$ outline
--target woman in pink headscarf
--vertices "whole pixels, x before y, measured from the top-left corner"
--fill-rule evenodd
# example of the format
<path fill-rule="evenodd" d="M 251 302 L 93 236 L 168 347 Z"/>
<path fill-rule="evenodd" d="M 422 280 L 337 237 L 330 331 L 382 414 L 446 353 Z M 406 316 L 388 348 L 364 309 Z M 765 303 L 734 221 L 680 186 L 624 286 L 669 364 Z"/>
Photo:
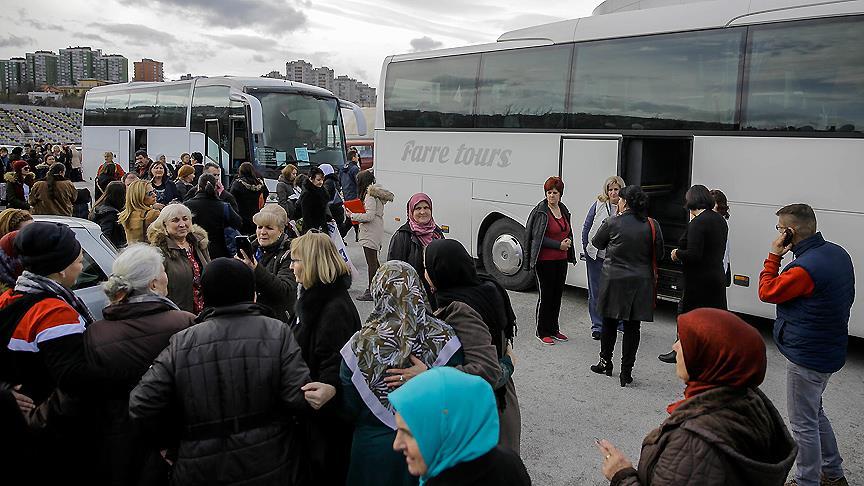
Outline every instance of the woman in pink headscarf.
<path fill-rule="evenodd" d="M 404 261 L 412 266 L 420 276 L 424 275 L 425 269 L 423 259 L 425 248 L 432 240 L 444 238 L 443 232 L 436 224 L 432 215 L 432 199 L 424 193 L 418 193 L 410 198 L 407 207 L 408 221 L 395 232 L 391 240 L 387 259 Z M 430 289 L 425 279 L 421 279 L 427 292 L 431 296 Z"/>

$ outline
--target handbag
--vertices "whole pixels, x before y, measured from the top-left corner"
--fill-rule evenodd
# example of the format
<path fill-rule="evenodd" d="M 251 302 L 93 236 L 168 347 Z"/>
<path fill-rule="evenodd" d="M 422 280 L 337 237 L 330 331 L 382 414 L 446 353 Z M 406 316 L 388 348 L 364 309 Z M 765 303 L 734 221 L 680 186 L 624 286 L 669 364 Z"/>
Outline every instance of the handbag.
<path fill-rule="evenodd" d="M 225 225 L 223 232 L 226 248 L 230 257 L 236 256 L 237 252 L 235 237 L 240 235 L 240 231 L 229 225 L 230 220 L 229 213 L 230 208 L 228 203 L 223 203 L 223 217 Z"/>
<path fill-rule="evenodd" d="M 658 286 L 659 274 L 655 248 L 656 244 L 656 231 L 653 219 L 649 217 L 647 218 L 651 233 L 651 251 L 652 267 L 653 289 L 653 296 L 654 294 L 653 305 L 656 309 L 657 301 Z"/>

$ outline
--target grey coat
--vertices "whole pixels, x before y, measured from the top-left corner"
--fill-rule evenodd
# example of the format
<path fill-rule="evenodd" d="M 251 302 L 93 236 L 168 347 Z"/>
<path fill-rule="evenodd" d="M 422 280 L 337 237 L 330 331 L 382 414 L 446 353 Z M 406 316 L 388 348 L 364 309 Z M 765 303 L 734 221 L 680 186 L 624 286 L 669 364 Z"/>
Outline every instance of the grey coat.
<path fill-rule="evenodd" d="M 652 259 L 651 230 L 648 222 L 638 218 L 632 211 L 628 210 L 618 216 L 608 218 L 601 226 L 592 240 L 592 244 L 597 248 L 606 252 L 603 268 L 603 278 L 597 308 L 602 316 L 619 320 L 652 321 L 655 304 L 655 281 L 653 273 Z M 663 237 L 659 224 L 652 220 L 656 231 L 652 254 L 659 260 L 663 254 Z"/>
<path fill-rule="evenodd" d="M 464 372 L 482 377 L 494 388 L 502 382 L 504 372 L 497 357 L 497 350 L 488 329 L 481 316 L 468 305 L 461 302 L 454 302 L 434 313 L 453 328 L 462 344 L 465 363 L 454 367 Z M 507 405 L 499 417 L 500 427 L 500 444 L 511 449 L 518 454 L 521 435 L 521 417 L 518 401 L 512 379 L 508 379 L 506 385 L 506 397 Z"/>
<path fill-rule="evenodd" d="M 528 270 L 533 270 L 538 260 L 540 251 L 542 247 L 559 248 L 560 242 L 551 241 L 545 235 L 548 225 L 548 217 L 550 210 L 545 199 L 534 208 L 530 214 L 526 225 L 525 248 L 524 254 L 528 257 L 523 260 L 523 269 Z M 562 215 L 566 220 L 570 229 L 568 237 L 573 241 L 573 235 L 570 212 L 563 203 L 559 203 L 560 210 Z M 568 252 L 567 262 L 575 264 L 577 263 L 574 246 L 572 244 Z"/>

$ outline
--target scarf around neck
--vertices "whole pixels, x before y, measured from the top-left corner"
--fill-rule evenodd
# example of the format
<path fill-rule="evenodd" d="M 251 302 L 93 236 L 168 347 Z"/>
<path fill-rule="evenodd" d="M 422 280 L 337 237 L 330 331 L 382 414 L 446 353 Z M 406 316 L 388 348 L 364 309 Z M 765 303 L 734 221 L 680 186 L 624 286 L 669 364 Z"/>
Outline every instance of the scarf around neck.
<path fill-rule="evenodd" d="M 379 420 L 392 429 L 396 429 L 393 409 L 388 398 L 390 390 L 384 380 L 387 369 L 411 367 L 410 356 L 415 356 L 429 368 L 445 365 L 462 346 L 452 326 L 429 314 L 426 309 L 425 294 L 417 273 L 410 265 L 400 261 L 390 261 L 382 265 L 374 277 L 371 288 L 374 305 L 374 309 L 359 331 L 342 348 L 341 353 L 352 374 L 352 382 L 366 405 Z"/>
<path fill-rule="evenodd" d="M 74 294 L 71 290 L 60 284 L 46 277 L 25 270 L 17 279 L 14 290 L 23 293 L 40 293 L 45 292 L 50 293 L 63 300 L 68 304 L 75 309 L 85 322 L 85 327 L 94 322 L 94 318 L 82 300 Z"/>
<path fill-rule="evenodd" d="M 410 198 L 407 209 L 410 228 L 420 241 L 424 248 L 433 240 L 441 237 L 437 231 L 437 226 L 432 215 L 432 202 L 430 197 L 423 193 L 418 193 Z M 419 223 L 414 219 L 413 214 L 414 208 L 421 202 L 425 202 L 429 205 L 430 211 L 430 220 L 424 224 Z"/>

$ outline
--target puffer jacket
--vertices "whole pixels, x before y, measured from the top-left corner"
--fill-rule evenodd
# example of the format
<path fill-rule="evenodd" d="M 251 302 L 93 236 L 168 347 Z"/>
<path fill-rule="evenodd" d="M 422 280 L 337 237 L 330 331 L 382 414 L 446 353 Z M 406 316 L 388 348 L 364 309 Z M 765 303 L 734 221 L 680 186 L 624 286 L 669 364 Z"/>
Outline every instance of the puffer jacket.
<path fill-rule="evenodd" d="M 262 197 L 265 202 L 270 194 L 265 184 L 261 180 L 251 181 L 244 179 L 236 179 L 232 184 L 230 188 L 230 193 L 236 198 L 238 206 L 238 212 L 242 219 L 241 233 L 248 235 L 254 233 L 257 228 L 251 218 L 259 211 L 259 203 Z"/>
<path fill-rule="evenodd" d="M 258 263 L 254 271 L 257 296 L 257 302 L 271 308 L 278 319 L 288 323 L 293 320 L 295 303 L 297 299 L 297 283 L 293 271 L 290 267 L 290 240 L 284 232 L 279 240 L 267 247 L 261 247 L 257 241 L 252 243 L 254 253 Z"/>
<path fill-rule="evenodd" d="M 796 457 L 797 447 L 779 413 L 769 399 L 758 388 L 750 389 L 722 387 L 707 391 L 681 403 L 665 421 L 644 439 L 638 470 L 627 468 L 614 475 L 610 486 L 652 485 L 656 486 L 697 484 L 707 486 L 783 485 Z"/>
<path fill-rule="evenodd" d="M 126 236 L 125 231 L 118 221 L 119 210 L 107 204 L 103 204 L 95 207 L 91 212 L 88 218 L 100 226 L 103 235 L 110 240 L 117 249 L 126 246 Z"/>
<path fill-rule="evenodd" d="M 393 193 L 376 184 L 372 184 L 367 189 L 364 201 L 365 213 L 352 213 L 351 216 L 352 221 L 360 223 L 358 239 L 361 246 L 377 251 L 381 249 L 384 229 L 383 224 L 383 217 L 385 204 L 394 200 Z"/>
<path fill-rule="evenodd" d="M 294 416 L 310 411 L 300 387 L 310 382 L 309 371 L 301 356 L 301 351 L 289 326 L 271 316 L 267 308 L 253 303 L 243 303 L 232 306 L 209 308 L 198 317 L 197 324 L 174 335 L 130 395 L 129 415 L 158 436 L 174 435 L 179 420 L 181 435 L 177 457 L 173 467 L 172 485 L 239 484 L 247 485 L 298 484 L 299 432 L 294 424 Z"/>
<path fill-rule="evenodd" d="M 194 312 L 193 271 L 186 254 L 167 234 L 164 229 L 153 227 L 148 235 L 150 244 L 158 248 L 163 253 L 165 270 L 168 277 L 168 298 L 181 309 L 190 312 Z M 208 251 L 209 242 L 206 231 L 202 227 L 193 224 L 187 238 L 195 252 L 199 264 L 203 273 L 204 268 L 211 258 Z"/>
<path fill-rule="evenodd" d="M 548 225 L 549 210 L 547 201 L 544 198 L 532 211 L 529 216 L 526 226 L 526 232 L 524 245 L 525 249 L 524 254 L 528 257 L 523 260 L 522 266 L 524 270 L 533 270 L 536 265 L 543 243 Z M 577 262 L 576 258 L 570 212 L 563 203 L 559 203 L 559 207 L 562 215 L 567 221 L 570 228 L 568 236 L 574 243 L 568 251 L 567 261 L 574 264 Z"/>

